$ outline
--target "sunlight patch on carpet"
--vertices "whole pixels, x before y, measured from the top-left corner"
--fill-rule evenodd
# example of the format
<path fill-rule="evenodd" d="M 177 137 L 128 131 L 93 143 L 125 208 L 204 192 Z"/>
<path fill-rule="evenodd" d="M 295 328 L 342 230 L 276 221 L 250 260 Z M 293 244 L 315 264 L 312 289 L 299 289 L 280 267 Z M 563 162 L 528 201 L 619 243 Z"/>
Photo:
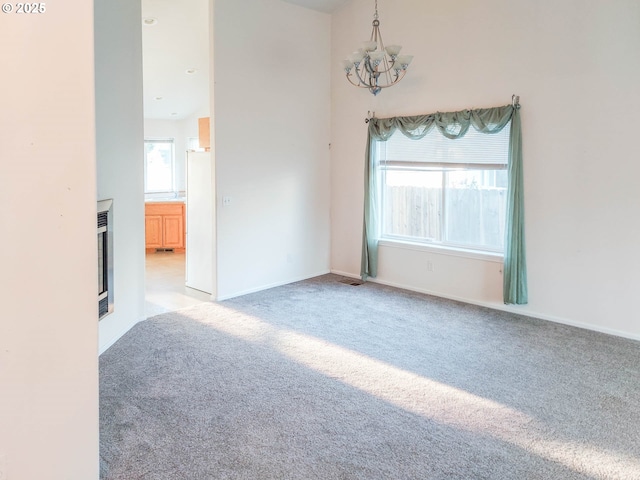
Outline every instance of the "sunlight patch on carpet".
<path fill-rule="evenodd" d="M 597 478 L 605 478 L 613 474 L 618 478 L 632 478 L 640 469 L 640 460 L 628 455 L 596 448 L 586 443 L 557 439 L 552 426 L 544 425 L 532 417 L 494 401 L 399 368 L 371 357 L 296 331 L 276 327 L 258 317 L 245 314 L 218 304 L 206 304 L 200 309 L 185 311 L 184 315 L 228 335 L 272 348 L 288 358 L 314 371 L 367 393 L 404 410 L 442 424 L 508 442 L 543 458 L 555 461 L 577 472 Z"/>

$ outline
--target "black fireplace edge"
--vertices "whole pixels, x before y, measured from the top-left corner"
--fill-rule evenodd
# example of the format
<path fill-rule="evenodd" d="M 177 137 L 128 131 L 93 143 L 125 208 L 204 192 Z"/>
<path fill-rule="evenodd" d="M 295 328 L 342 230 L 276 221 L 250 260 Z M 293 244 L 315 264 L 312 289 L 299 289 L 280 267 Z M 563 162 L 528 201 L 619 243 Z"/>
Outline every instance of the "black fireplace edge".
<path fill-rule="evenodd" d="M 98 319 L 100 320 L 114 311 L 113 249 L 113 199 L 105 199 L 97 202 L 97 231 L 98 253 Z"/>

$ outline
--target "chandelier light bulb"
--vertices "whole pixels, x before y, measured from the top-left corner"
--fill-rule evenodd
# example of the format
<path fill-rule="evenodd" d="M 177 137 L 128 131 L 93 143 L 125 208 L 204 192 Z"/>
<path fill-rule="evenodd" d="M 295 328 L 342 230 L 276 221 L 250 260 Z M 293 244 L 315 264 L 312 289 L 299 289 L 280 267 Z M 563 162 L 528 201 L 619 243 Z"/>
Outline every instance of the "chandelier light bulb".
<path fill-rule="evenodd" d="M 400 65 L 403 70 L 406 70 L 414 57 L 411 55 L 398 55 L 396 59 L 396 62 Z"/>
<path fill-rule="evenodd" d="M 366 56 L 366 52 L 361 49 L 352 54 L 350 58 L 351 62 L 357 65 L 362 62 L 362 61 Z"/>
<path fill-rule="evenodd" d="M 348 59 L 347 59 L 343 61 L 343 67 L 346 73 L 349 73 L 352 68 L 353 68 L 354 64 L 354 62 Z"/>
<path fill-rule="evenodd" d="M 372 40 L 371 41 L 367 41 L 363 42 L 363 49 L 365 52 L 369 52 L 374 51 L 377 49 L 377 42 Z"/>
<path fill-rule="evenodd" d="M 369 58 L 371 62 L 375 66 L 379 65 L 384 59 L 386 54 L 384 51 L 373 51 L 369 53 Z"/>
<path fill-rule="evenodd" d="M 392 58 L 397 56 L 402 48 L 400 45 L 388 45 L 390 46 L 386 46 L 386 51 L 388 55 L 392 57 Z"/>

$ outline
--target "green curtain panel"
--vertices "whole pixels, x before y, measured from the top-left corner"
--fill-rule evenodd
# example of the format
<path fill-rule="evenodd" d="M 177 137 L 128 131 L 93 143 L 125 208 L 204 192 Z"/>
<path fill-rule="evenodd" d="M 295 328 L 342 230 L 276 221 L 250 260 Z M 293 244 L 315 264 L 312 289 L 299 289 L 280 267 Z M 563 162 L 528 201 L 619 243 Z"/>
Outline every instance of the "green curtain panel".
<path fill-rule="evenodd" d="M 524 207 L 521 126 L 519 108 L 520 104 L 510 105 L 500 107 L 423 115 L 379 119 L 374 117 L 369 121 L 365 158 L 365 200 L 361 276 L 363 280 L 377 275 L 378 242 L 380 234 L 378 204 L 378 178 L 374 154 L 375 142 L 388 140 L 395 131 L 399 130 L 410 139 L 422 139 L 435 125 L 445 137 L 453 140 L 463 137 L 471 126 L 481 133 L 492 134 L 500 131 L 511 122 L 509 150 L 506 233 L 504 252 L 504 275 L 503 296 L 505 304 L 524 304 L 528 303 L 524 224 Z"/>

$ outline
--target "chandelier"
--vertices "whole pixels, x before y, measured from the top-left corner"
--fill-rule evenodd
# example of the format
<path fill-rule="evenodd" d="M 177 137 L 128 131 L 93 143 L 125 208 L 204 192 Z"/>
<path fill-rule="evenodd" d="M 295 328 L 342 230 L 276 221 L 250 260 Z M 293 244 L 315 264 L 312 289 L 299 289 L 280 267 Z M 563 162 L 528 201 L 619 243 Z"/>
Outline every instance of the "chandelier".
<path fill-rule="evenodd" d="M 378 2 L 375 0 L 375 11 L 370 40 L 364 42 L 362 47 L 344 60 L 343 64 L 347 80 L 354 86 L 368 89 L 373 95 L 377 95 L 382 89 L 397 84 L 405 75 L 413 56 L 409 55 L 398 55 L 402 47 L 398 45 L 390 45 L 385 48 L 379 28 Z"/>

